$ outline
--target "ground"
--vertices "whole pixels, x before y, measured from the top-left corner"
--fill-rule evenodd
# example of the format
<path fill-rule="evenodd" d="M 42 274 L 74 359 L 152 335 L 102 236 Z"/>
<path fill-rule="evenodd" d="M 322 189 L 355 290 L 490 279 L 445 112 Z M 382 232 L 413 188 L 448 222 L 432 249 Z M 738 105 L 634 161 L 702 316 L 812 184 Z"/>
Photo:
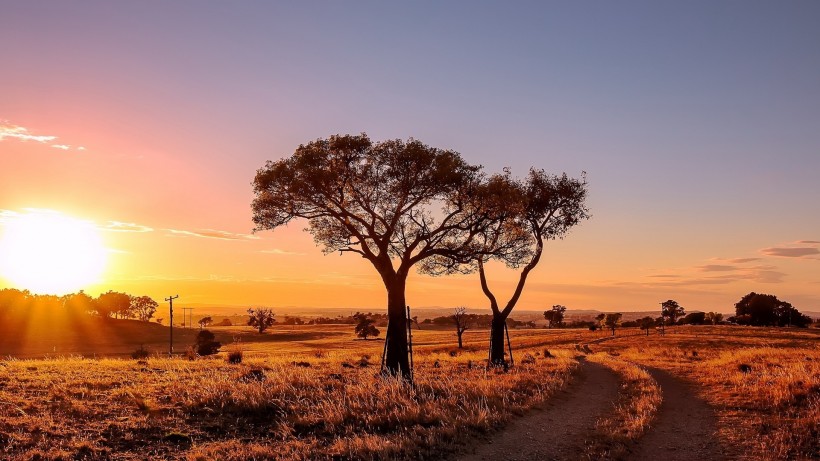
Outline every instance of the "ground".
<path fill-rule="evenodd" d="M 355 339 L 352 325 L 278 326 L 261 335 L 245 327 L 211 328 L 226 345 L 218 356 L 193 360 L 180 356 L 168 359 L 163 330 L 127 338 L 129 343 L 110 346 L 97 342 L 95 355 L 37 358 L 0 360 L 0 445 L 8 459 L 441 459 L 639 459 L 811 459 L 817 456 L 820 409 L 820 331 L 731 327 L 673 327 L 663 336 L 646 336 L 638 329 L 604 333 L 581 330 L 511 330 L 515 364 L 508 372 L 486 368 L 486 330 L 468 330 L 464 350 L 457 350 L 454 330 L 414 330 L 415 387 L 379 376 L 382 341 Z M 152 356 L 139 361 L 127 355 L 140 338 Z M 178 334 L 180 351 L 195 331 Z M 239 364 L 225 360 L 230 353 L 243 356 Z"/>

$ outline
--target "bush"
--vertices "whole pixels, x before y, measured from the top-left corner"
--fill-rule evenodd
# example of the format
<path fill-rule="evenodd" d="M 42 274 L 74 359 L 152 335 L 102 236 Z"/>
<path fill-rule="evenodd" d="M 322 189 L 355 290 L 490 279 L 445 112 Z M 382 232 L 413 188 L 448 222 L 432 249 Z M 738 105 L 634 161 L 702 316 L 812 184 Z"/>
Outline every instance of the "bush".
<path fill-rule="evenodd" d="M 143 345 L 139 345 L 141 346 L 133 352 L 131 354 L 131 358 L 136 360 L 145 359 L 149 357 L 150 355 L 149 350 L 145 349 Z"/>
<path fill-rule="evenodd" d="M 239 364 L 242 362 L 243 358 L 243 352 L 240 350 L 234 350 L 229 353 L 226 359 L 227 362 L 233 364 Z"/>
<path fill-rule="evenodd" d="M 221 342 L 215 341 L 215 336 L 208 330 L 201 330 L 197 335 L 195 345 L 196 353 L 201 356 L 206 356 L 216 354 L 221 346 Z"/>

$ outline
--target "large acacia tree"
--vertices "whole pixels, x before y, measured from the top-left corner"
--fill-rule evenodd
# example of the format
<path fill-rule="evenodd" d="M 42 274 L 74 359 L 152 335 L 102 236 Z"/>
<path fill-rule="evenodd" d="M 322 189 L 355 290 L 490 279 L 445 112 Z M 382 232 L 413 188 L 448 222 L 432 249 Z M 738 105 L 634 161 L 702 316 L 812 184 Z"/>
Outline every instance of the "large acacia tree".
<path fill-rule="evenodd" d="M 491 218 L 479 237 L 481 249 L 475 253 L 474 263 L 478 271 L 482 290 L 489 301 L 492 313 L 490 361 L 495 364 L 505 364 L 504 351 L 504 336 L 507 319 L 520 298 L 530 273 L 540 262 L 546 241 L 563 237 L 582 220 L 589 218 L 589 211 L 586 206 L 587 186 L 585 177 L 578 179 L 568 177 L 565 173 L 560 176 L 547 174 L 544 170 L 532 168 L 525 179 L 513 178 L 507 169 L 504 174 L 494 175 L 487 183 L 486 194 L 491 198 L 483 198 L 480 205 Z M 510 268 L 518 270 L 519 274 L 513 293 L 502 306 L 488 284 L 486 263 L 493 259 L 500 260 Z"/>
<path fill-rule="evenodd" d="M 368 260 L 380 275 L 387 292 L 388 325 L 385 366 L 391 373 L 409 376 L 408 346 L 406 336 L 405 285 L 410 271 L 417 263 L 422 270 L 428 267 L 421 263 L 429 258 L 442 257 L 461 263 L 468 261 L 476 250 L 473 241 L 487 223 L 486 214 L 474 206 L 476 190 L 482 181 L 481 168 L 465 162 L 457 152 L 430 147 L 417 140 L 391 140 L 374 143 L 365 134 L 357 135 L 338 135 L 300 145 L 292 156 L 278 161 L 270 161 L 257 172 L 254 182 L 253 218 L 257 231 L 279 227 L 297 218 L 307 219 L 309 231 L 325 253 L 354 253 Z"/>

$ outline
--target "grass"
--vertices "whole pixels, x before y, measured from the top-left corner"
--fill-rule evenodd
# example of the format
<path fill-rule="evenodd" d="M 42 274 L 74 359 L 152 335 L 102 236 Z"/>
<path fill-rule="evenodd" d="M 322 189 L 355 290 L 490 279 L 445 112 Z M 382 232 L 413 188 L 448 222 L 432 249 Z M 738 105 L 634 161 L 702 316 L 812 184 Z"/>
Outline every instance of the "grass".
<path fill-rule="evenodd" d="M 278 326 L 261 335 L 241 327 L 213 328 L 218 340 L 229 343 L 218 356 L 192 361 L 166 357 L 161 338 L 145 344 L 152 356 L 141 361 L 128 358 L 137 346 L 110 347 L 113 358 L 90 359 L 76 356 L 0 361 L 0 445 L 4 459 L 335 459 L 437 459 L 457 450 L 567 386 L 579 364 L 573 345 L 588 342 L 596 353 L 587 357 L 616 371 L 622 379 L 617 401 L 605 410 L 585 454 L 586 458 L 617 457 L 646 431 L 658 407 L 660 390 L 642 366 L 658 367 L 696 384 L 700 395 L 716 409 L 720 439 L 742 459 L 801 459 L 817 457 L 820 421 L 820 358 L 819 331 L 730 327 L 674 327 L 663 337 L 630 330 L 619 331 L 616 337 L 580 330 L 511 330 L 516 364 L 508 374 L 485 368 L 488 331 L 470 330 L 465 334 L 465 350 L 455 349 L 455 331 L 436 329 L 413 330 L 416 370 L 416 388 L 378 375 L 383 342 L 355 340 L 351 326 Z M 229 352 L 242 351 L 241 364 L 227 363 Z M 189 337 L 181 335 L 178 350 L 182 349 Z M 741 364 L 751 367 L 748 373 L 741 372 Z"/>
<path fill-rule="evenodd" d="M 192 361 L 154 357 L 144 361 L 113 359 L 92 360 L 74 357 L 39 360 L 6 360 L 0 366 L 0 442 L 11 459 L 143 459 L 148 458 L 179 459 L 424 459 L 457 449 L 472 436 L 491 430 L 565 386 L 577 364 L 570 351 L 556 351 L 551 359 L 533 355 L 534 360 L 503 373 L 483 367 L 484 351 L 431 350 L 446 346 L 430 344 L 416 355 L 416 385 L 412 388 L 398 380 L 379 376 L 379 355 L 370 353 L 382 345 L 376 341 L 350 341 L 348 351 L 334 350 L 316 355 L 313 344 L 303 345 L 304 352 L 283 354 L 246 354 L 240 365 L 230 364 L 222 357 Z M 253 351 L 258 345 L 247 344 L 242 345 Z"/>
<path fill-rule="evenodd" d="M 820 344 L 818 330 L 800 330 L 729 327 L 676 327 L 664 337 L 621 337 L 599 345 L 620 354 L 620 358 L 663 369 L 677 376 L 695 383 L 701 397 L 716 409 L 720 439 L 737 459 L 749 460 L 772 459 L 810 459 L 820 457 Z"/>

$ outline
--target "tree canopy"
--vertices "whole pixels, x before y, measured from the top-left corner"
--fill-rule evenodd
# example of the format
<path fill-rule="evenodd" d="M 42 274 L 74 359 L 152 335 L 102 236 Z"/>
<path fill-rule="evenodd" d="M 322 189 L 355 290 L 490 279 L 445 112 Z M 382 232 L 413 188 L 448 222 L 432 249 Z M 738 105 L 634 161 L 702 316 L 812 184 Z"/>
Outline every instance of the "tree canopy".
<path fill-rule="evenodd" d="M 430 147 L 417 140 L 390 140 L 373 143 L 366 134 L 356 135 L 337 135 L 300 145 L 292 156 L 276 161 L 270 161 L 257 172 L 254 181 L 253 219 L 257 231 L 276 228 L 299 218 L 307 220 L 307 229 L 325 253 L 354 253 L 368 260 L 380 275 L 387 291 L 389 324 L 387 335 L 386 367 L 391 372 L 410 376 L 407 342 L 404 330 L 406 324 L 405 281 L 412 267 L 432 257 L 443 257 L 459 263 L 469 261 L 476 250 L 474 239 L 486 222 L 481 210 L 474 206 L 475 193 L 482 179 L 481 168 L 466 163 L 457 152 Z M 420 270 L 431 269 L 436 266 L 419 265 Z"/>
<path fill-rule="evenodd" d="M 743 297 L 739 302 L 735 304 L 736 312 L 735 320 L 741 323 L 758 326 L 781 326 L 792 325 L 802 327 L 808 326 L 811 322 L 811 318 L 801 313 L 796 309 L 790 303 L 780 300 L 774 295 L 751 292 Z"/>

